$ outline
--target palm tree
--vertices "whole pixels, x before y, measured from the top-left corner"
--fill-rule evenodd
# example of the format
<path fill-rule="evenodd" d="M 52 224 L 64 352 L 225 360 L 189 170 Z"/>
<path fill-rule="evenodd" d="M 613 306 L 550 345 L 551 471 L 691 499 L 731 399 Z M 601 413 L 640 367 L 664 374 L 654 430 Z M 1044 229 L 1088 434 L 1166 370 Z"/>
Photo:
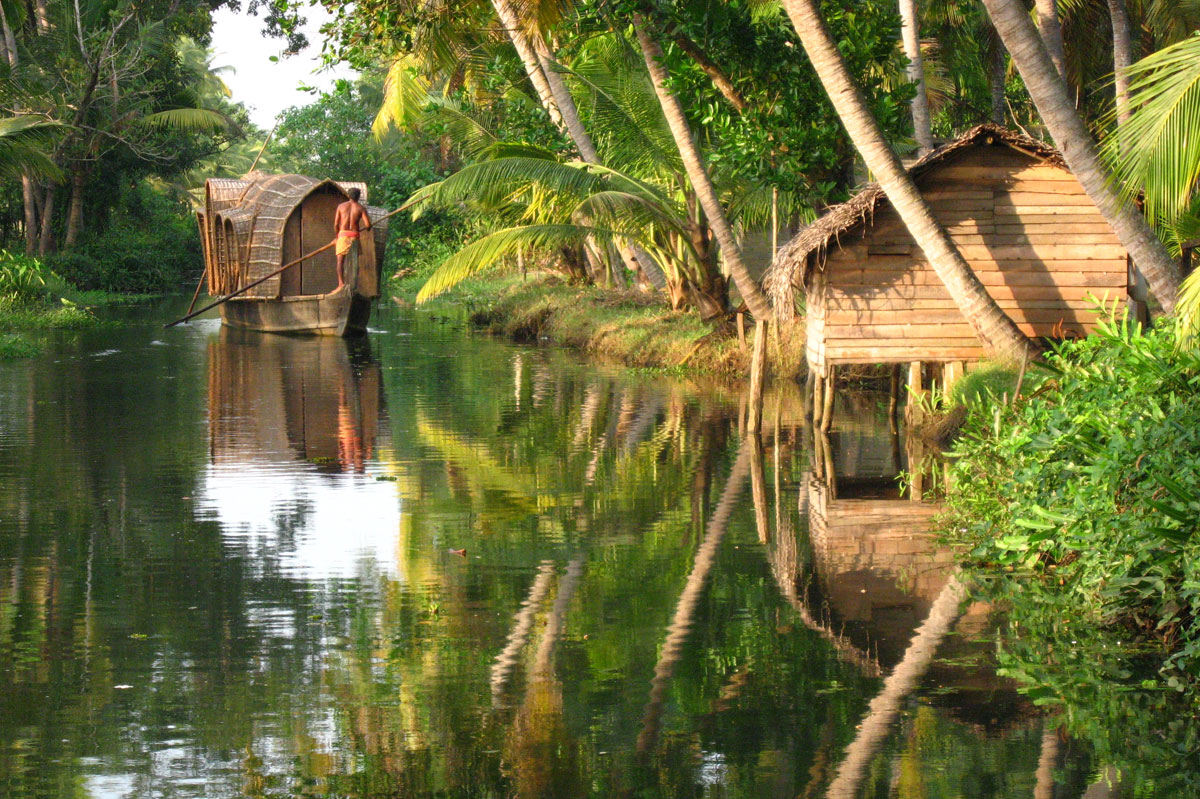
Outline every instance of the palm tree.
<path fill-rule="evenodd" d="M 916 0 L 899 0 L 899 9 L 902 22 L 902 40 L 905 53 L 909 60 L 907 72 L 910 81 L 916 84 L 916 93 L 911 104 L 911 109 L 918 156 L 924 156 L 933 150 L 933 140 L 931 127 L 929 101 L 927 94 L 920 38 L 920 23 Z"/>
<path fill-rule="evenodd" d="M 1065 83 L 1061 80 L 1049 55 L 1023 6 L 1016 0 L 982 0 L 990 17 L 1010 53 L 1043 120 L 1062 153 L 1067 164 L 1114 231 L 1166 311 L 1170 313 L 1175 308 L 1180 282 L 1178 267 L 1132 203 L 1122 201 L 1112 187 L 1096 146 L 1076 110 Z"/>
<path fill-rule="evenodd" d="M 1057 0 L 1035 0 L 1035 8 L 1038 19 L 1038 31 L 1055 68 L 1063 82 L 1067 83 L 1066 61 L 1062 30 L 1060 22 Z"/>
<path fill-rule="evenodd" d="M 868 109 L 822 19 L 813 0 L 784 0 L 784 4 L 804 48 L 856 148 L 884 190 L 888 198 L 963 314 L 985 345 L 1003 357 L 1018 359 L 1033 346 L 1016 325 L 999 307 L 965 261 L 911 180 Z"/>
<path fill-rule="evenodd" d="M 1196 190 L 1200 176 L 1200 144 L 1194 134 L 1200 121 L 1200 35 L 1196 35 L 1142 59 L 1127 70 L 1129 115 L 1105 141 L 1104 156 L 1113 167 L 1124 201 L 1131 202 L 1140 195 L 1143 199 L 1146 217 L 1175 253 L 1183 243 L 1200 235 L 1200 193 Z M 1190 341 L 1200 332 L 1200 279 L 1195 271 L 1183 281 L 1176 313 L 1182 336 Z"/>
<path fill-rule="evenodd" d="M 653 85 L 665 118 L 670 128 L 685 169 L 699 203 L 721 247 L 722 254 L 740 294 L 753 315 L 759 320 L 773 319 L 773 313 L 758 283 L 749 273 L 723 207 L 716 192 L 678 99 L 668 86 L 669 77 L 662 63 L 663 53 L 655 41 L 648 36 L 645 19 L 640 13 L 633 16 L 634 29 Z"/>
<path fill-rule="evenodd" d="M 1118 125 L 1123 125 L 1129 118 L 1131 111 L 1129 96 L 1129 76 L 1127 72 L 1133 61 L 1133 44 L 1128 11 L 1124 0 L 1108 0 L 1113 39 L 1113 58 L 1115 93 Z"/>

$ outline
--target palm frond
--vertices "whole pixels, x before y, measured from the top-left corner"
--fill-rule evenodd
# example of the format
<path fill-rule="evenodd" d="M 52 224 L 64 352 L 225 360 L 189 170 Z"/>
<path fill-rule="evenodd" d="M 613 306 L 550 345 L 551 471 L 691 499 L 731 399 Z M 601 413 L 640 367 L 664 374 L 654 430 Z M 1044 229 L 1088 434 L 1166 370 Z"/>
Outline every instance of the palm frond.
<path fill-rule="evenodd" d="M 1129 201 L 1144 192 L 1146 214 L 1156 226 L 1182 213 L 1191 206 L 1200 172 L 1200 33 L 1147 57 L 1130 67 L 1130 103 L 1134 111 L 1128 120 L 1107 137 L 1104 150 L 1124 198 Z"/>
<path fill-rule="evenodd" d="M 415 124 L 428 101 L 429 81 L 417 73 L 414 55 L 406 54 L 393 61 L 388 70 L 384 85 L 383 100 L 372 125 L 372 131 L 377 139 L 382 140 L 391 129 L 401 130 L 410 128 Z"/>
<path fill-rule="evenodd" d="M 578 246 L 589 240 L 602 244 L 628 238 L 623 235 L 607 229 L 594 226 L 563 224 L 514 226 L 493 232 L 468 245 L 444 261 L 429 278 L 418 293 L 416 301 L 422 303 L 447 290 L 473 275 L 494 267 L 503 259 L 520 251 L 551 250 L 567 246 Z"/>
<path fill-rule="evenodd" d="M 1176 321 L 1180 344 L 1189 347 L 1194 346 L 1198 335 L 1200 335 L 1200 268 L 1187 276 L 1182 283 L 1176 307 Z"/>
<path fill-rule="evenodd" d="M 482 161 L 467 166 L 439 183 L 428 186 L 416 193 L 410 201 L 420 196 L 420 203 L 448 207 L 463 203 L 471 204 L 484 209 L 494 209 L 503 205 L 515 194 L 524 193 L 536 187 L 554 192 L 562 197 L 577 201 L 603 187 L 602 178 L 578 164 L 566 164 L 542 158 L 519 157 Z"/>
<path fill-rule="evenodd" d="M 427 112 L 429 120 L 440 122 L 444 128 L 446 133 L 468 160 L 474 160 L 497 143 L 497 137 L 487 126 L 478 115 L 464 108 L 454 99 L 440 98 L 431 98 Z"/>
<path fill-rule="evenodd" d="M 21 115 L 16 117 L 0 118 L 0 177 L 13 178 L 26 174 L 38 179 L 57 181 L 63 179 L 62 171 L 49 155 L 53 134 L 63 127 L 57 123 L 50 122 L 34 115 Z"/>
<path fill-rule="evenodd" d="M 188 131 L 215 131 L 228 129 L 232 124 L 228 117 L 221 113 L 210 109 L 196 108 L 177 108 L 158 112 L 147 115 L 139 121 L 143 124 L 154 127 Z"/>

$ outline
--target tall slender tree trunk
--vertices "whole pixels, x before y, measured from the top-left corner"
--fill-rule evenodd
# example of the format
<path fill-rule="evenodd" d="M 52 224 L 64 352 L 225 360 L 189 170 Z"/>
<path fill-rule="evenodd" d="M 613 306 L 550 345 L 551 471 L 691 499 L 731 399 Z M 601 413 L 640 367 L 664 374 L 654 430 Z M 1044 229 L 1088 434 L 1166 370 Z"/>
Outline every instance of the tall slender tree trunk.
<path fill-rule="evenodd" d="M 1006 53 L 1004 47 L 997 34 L 990 50 L 989 56 L 990 60 L 989 80 L 991 96 L 991 122 L 1002 126 L 1006 124 L 1007 113 L 1006 92 L 1006 76 L 1007 72 Z"/>
<path fill-rule="evenodd" d="M 710 226 L 717 238 L 730 273 L 744 301 L 757 320 L 771 319 L 773 315 L 769 304 L 758 283 L 750 274 L 696 144 L 679 101 L 667 86 L 669 77 L 662 63 L 663 54 L 661 48 L 649 37 L 644 17 L 634 14 L 634 27 L 653 85 L 691 183 Z"/>
<path fill-rule="evenodd" d="M 85 185 L 85 175 L 83 169 L 77 168 L 72 171 L 72 180 L 71 195 L 68 213 L 67 227 L 64 240 L 64 249 L 73 249 L 77 243 L 79 234 L 82 228 L 83 210 L 84 203 L 83 196 Z"/>
<path fill-rule="evenodd" d="M 916 0 L 899 0 L 899 8 L 902 24 L 902 40 L 905 53 L 909 60 L 907 74 L 910 81 L 916 85 L 916 94 L 911 103 L 911 111 L 918 156 L 924 156 L 933 150 L 933 140 L 931 127 L 930 112 L 923 62 L 920 46 L 920 24 Z"/>
<path fill-rule="evenodd" d="M 26 255 L 34 255 L 37 244 L 38 223 L 36 195 L 32 178 L 26 174 L 22 174 L 22 193 L 24 216 Z M 15 68 L 18 63 L 18 51 L 14 33 L 1 3 L 0 6 L 0 30 L 2 30 L 5 46 L 5 57 L 10 68 Z"/>
<path fill-rule="evenodd" d="M 1038 31 L 1056 70 L 1063 82 L 1067 85 L 1066 59 L 1057 4 L 1057 0 L 1035 0 L 1036 11 L 1038 19 Z"/>
<path fill-rule="evenodd" d="M 51 27 L 47 8 L 45 0 L 35 0 L 35 15 L 37 27 L 39 33 L 45 33 L 49 31 Z"/>
<path fill-rule="evenodd" d="M 57 186 L 53 184 L 48 184 L 45 189 L 44 202 L 42 206 L 40 232 L 38 250 L 38 255 L 44 257 L 52 251 L 53 245 L 53 227 L 54 209 L 57 190 Z"/>
<path fill-rule="evenodd" d="M 1180 282 L 1179 268 L 1136 208 L 1119 200 L 1109 183 L 1109 176 L 1099 157 L 1097 147 L 1076 111 L 1065 83 L 1058 79 L 1053 63 L 1024 8 L 1018 0 L 983 0 L 990 17 L 1010 53 L 1043 120 L 1061 151 L 1066 162 L 1089 196 L 1113 229 L 1167 313 L 1175 308 Z"/>
<path fill-rule="evenodd" d="M 492 4 L 505 28 L 507 35 L 517 51 L 529 78 L 543 106 L 547 110 L 554 125 L 561 130 L 566 130 L 565 124 L 537 54 L 521 26 L 517 13 L 509 0 L 492 0 Z"/>
<path fill-rule="evenodd" d="M 1118 126 L 1123 125 L 1131 115 L 1129 95 L 1130 82 L 1127 70 L 1133 64 L 1133 43 L 1129 19 L 1125 0 L 1108 0 L 1113 37 L 1114 79 Z"/>
<path fill-rule="evenodd" d="M 815 0 L 784 0 L 784 4 L 804 48 L 853 143 L 885 192 L 889 200 L 956 304 L 986 347 L 1005 358 L 1018 359 L 1031 350 L 1032 344 L 1012 320 L 1000 309 L 937 220 L 884 137 L 848 70 L 818 11 Z"/>

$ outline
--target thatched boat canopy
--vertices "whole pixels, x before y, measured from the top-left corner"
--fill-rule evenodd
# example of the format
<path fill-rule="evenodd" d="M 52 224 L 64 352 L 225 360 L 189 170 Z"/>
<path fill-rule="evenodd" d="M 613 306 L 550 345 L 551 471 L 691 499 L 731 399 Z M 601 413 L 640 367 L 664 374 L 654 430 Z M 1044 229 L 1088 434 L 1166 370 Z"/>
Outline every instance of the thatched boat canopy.
<path fill-rule="evenodd" d="M 865 233 L 867 224 L 887 198 L 879 184 L 871 182 L 849 200 L 832 208 L 824 215 L 807 226 L 779 250 L 763 278 L 764 287 L 776 308 L 787 314 L 794 306 L 794 288 L 803 285 L 810 267 L 820 263 L 831 242 L 840 246 L 844 240 Z M 909 174 L 916 181 L 937 167 L 952 162 L 958 154 L 975 145 L 1002 144 L 1044 163 L 1066 167 L 1061 154 L 1052 146 L 1026 135 L 990 123 L 977 126 L 930 153 L 910 167 Z"/>
<path fill-rule="evenodd" d="M 360 201 L 366 206 L 368 193 L 365 183 L 325 180 L 294 174 L 268 174 L 256 172 L 239 179 L 211 179 L 206 182 L 205 208 L 200 215 L 202 229 L 207 230 L 206 245 L 210 292 L 225 293 L 277 270 L 288 258 L 297 256 L 320 238 L 322 244 L 333 237 L 331 205 L 347 198 L 348 189 L 357 188 L 361 192 Z M 275 277 L 250 290 L 246 297 L 272 298 L 281 296 L 281 278 Z M 302 216 L 311 219 L 312 232 L 301 235 L 299 224 Z M 367 207 L 370 218 L 377 219 L 385 213 L 383 209 Z M 385 234 L 385 226 L 381 226 L 380 234 Z"/>

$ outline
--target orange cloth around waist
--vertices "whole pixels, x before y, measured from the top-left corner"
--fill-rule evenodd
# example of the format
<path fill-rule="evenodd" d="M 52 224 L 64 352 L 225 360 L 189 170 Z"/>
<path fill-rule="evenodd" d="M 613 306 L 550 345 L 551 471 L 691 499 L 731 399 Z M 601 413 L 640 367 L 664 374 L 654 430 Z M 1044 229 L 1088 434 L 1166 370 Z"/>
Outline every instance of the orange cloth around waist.
<path fill-rule="evenodd" d="M 359 238 L 360 232 L 356 230 L 348 230 L 342 230 L 338 232 L 338 238 Z"/>

